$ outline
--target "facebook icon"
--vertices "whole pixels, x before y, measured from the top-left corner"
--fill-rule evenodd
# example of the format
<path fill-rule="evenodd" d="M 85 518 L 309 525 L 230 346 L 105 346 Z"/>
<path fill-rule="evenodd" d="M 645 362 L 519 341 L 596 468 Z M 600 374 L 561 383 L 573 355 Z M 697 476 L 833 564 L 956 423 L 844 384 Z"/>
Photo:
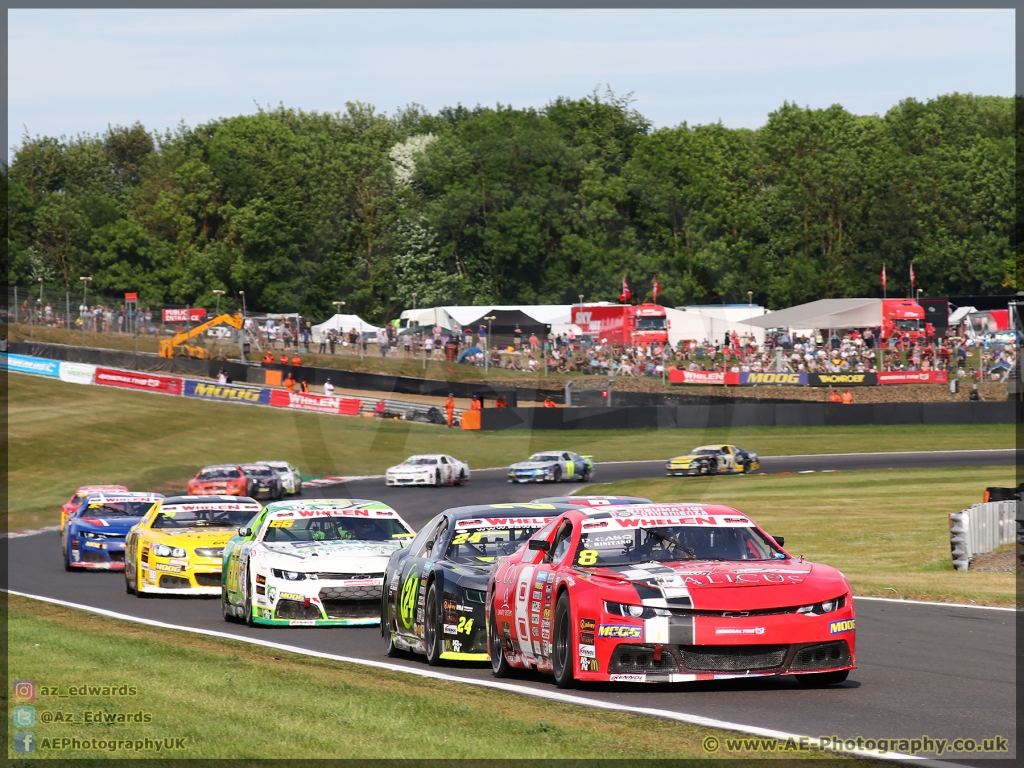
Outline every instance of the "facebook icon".
<path fill-rule="evenodd" d="M 33 732 L 16 732 L 14 735 L 14 752 L 19 753 L 30 753 L 35 751 L 35 741 Z"/>

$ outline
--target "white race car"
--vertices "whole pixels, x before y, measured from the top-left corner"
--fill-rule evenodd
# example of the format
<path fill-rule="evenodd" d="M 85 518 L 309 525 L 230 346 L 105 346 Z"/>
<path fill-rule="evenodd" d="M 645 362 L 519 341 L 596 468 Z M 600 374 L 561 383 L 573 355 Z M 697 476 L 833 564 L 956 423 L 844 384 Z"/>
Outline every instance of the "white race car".
<path fill-rule="evenodd" d="M 248 624 L 300 626 L 376 625 L 380 620 L 384 573 L 391 554 L 407 544 L 415 534 L 395 511 L 379 501 L 318 499 L 307 501 L 291 500 L 270 504 L 228 541 L 223 554 L 222 610 L 225 620 L 240 618 Z"/>
<path fill-rule="evenodd" d="M 434 454 L 413 455 L 400 464 L 387 469 L 385 476 L 387 486 L 446 485 L 461 485 L 470 480 L 470 470 L 467 464 L 448 455 Z"/>
<path fill-rule="evenodd" d="M 286 461 L 275 460 L 273 461 L 259 461 L 254 463 L 261 465 L 265 465 L 271 467 L 281 480 L 285 495 L 301 495 L 302 491 L 302 482 L 300 472 L 298 468 Z"/>

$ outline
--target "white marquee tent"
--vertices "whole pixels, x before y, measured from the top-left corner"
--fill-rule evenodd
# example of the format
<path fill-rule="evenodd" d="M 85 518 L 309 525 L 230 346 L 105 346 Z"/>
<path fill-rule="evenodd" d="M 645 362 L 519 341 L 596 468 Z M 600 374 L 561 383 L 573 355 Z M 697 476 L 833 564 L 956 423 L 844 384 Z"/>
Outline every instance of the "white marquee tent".
<path fill-rule="evenodd" d="M 361 333 L 375 332 L 381 329 L 363 321 L 359 316 L 351 314 L 336 314 L 324 322 L 310 328 L 312 340 L 318 343 L 321 339 L 321 335 L 333 330 L 339 333 L 346 333 L 354 328 Z"/>
<path fill-rule="evenodd" d="M 879 327 L 882 323 L 882 299 L 860 298 L 862 299 L 823 299 L 769 313 L 749 321 L 743 321 L 748 325 L 762 329 L 773 328 L 790 328 L 826 330 L 835 329 Z"/>

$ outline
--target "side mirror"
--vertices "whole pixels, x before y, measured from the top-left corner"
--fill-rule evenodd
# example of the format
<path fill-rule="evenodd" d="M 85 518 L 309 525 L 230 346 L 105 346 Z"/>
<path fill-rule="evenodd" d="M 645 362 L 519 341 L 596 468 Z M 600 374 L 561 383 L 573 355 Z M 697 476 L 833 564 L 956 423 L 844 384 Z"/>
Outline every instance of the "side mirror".
<path fill-rule="evenodd" d="M 784 546 L 784 537 L 782 536 L 774 536 L 772 537 L 779 546 Z"/>
<path fill-rule="evenodd" d="M 546 552 L 550 550 L 550 542 L 539 539 L 530 539 L 528 547 L 530 550 Z"/>
<path fill-rule="evenodd" d="M 238 534 L 243 537 L 248 537 L 252 535 L 252 530 L 245 526 L 243 526 L 238 529 Z"/>

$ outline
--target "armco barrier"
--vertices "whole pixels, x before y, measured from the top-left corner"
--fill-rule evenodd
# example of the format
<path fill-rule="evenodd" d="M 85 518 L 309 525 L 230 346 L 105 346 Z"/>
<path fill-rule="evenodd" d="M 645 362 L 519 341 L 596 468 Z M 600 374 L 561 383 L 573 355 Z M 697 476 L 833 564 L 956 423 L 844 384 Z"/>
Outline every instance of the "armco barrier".
<path fill-rule="evenodd" d="M 182 395 L 184 379 L 141 372 L 115 370 L 101 367 L 97 367 L 95 372 L 94 383 L 98 385 L 115 387 L 177 395 Z"/>
<path fill-rule="evenodd" d="M 89 364 L 61 361 L 59 364 L 59 377 L 62 381 L 86 385 L 92 385 L 94 381 L 96 366 Z"/>
<path fill-rule="evenodd" d="M 0 366 L 5 367 L 12 371 L 50 377 L 59 377 L 59 362 L 50 360 L 44 360 L 22 354 L 0 355 Z"/>
<path fill-rule="evenodd" d="M 1010 401 L 1001 402 L 844 404 L 820 403 L 784 404 L 747 403 L 714 405 L 553 408 L 485 408 L 481 413 L 481 430 L 528 429 L 533 430 L 711 428 L 766 426 L 842 426 L 908 424 L 984 424 L 1013 423 L 1021 420 L 1018 403 Z"/>
<path fill-rule="evenodd" d="M 991 552 L 1003 545 L 1014 543 L 1017 537 L 1018 502 L 1010 500 L 975 504 L 969 509 L 949 515 L 951 552 L 954 568 L 958 570 L 968 570 L 971 558 L 976 555 Z"/>

